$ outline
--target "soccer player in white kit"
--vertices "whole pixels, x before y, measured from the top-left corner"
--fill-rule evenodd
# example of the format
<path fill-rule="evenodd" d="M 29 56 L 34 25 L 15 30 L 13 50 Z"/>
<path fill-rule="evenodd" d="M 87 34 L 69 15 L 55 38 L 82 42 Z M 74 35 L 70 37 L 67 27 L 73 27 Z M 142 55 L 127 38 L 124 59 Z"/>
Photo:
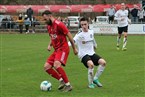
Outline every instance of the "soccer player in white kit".
<path fill-rule="evenodd" d="M 128 26 L 128 22 L 130 22 L 128 18 L 128 10 L 125 9 L 126 7 L 124 3 L 121 3 L 121 9 L 116 12 L 115 14 L 115 18 L 113 19 L 117 20 L 118 24 L 118 29 L 117 44 L 117 50 L 121 49 L 119 48 L 121 36 L 124 31 L 124 36 L 122 50 L 125 50 L 123 51 L 127 50 L 126 46 L 127 42 L 127 38 Z"/>
<path fill-rule="evenodd" d="M 78 57 L 79 57 L 81 61 L 88 70 L 88 80 L 89 84 L 88 87 L 91 88 L 95 88 L 95 83 L 98 87 L 102 87 L 102 84 L 98 81 L 100 80 L 98 80 L 100 76 L 104 70 L 106 65 L 106 61 L 98 55 L 96 54 L 94 50 L 97 46 L 97 45 L 94 38 L 94 31 L 89 29 L 89 19 L 84 17 L 80 19 L 81 31 L 78 32 L 73 39 L 74 39 L 74 41 L 78 48 Z M 98 66 L 98 68 L 96 73 L 94 76 L 94 66 Z"/>

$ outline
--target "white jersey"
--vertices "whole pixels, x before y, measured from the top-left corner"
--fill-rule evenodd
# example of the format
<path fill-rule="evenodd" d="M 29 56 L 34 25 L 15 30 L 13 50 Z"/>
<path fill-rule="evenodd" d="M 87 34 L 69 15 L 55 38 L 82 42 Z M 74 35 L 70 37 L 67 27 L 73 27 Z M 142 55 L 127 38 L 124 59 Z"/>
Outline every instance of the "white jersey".
<path fill-rule="evenodd" d="M 120 27 L 124 27 L 128 25 L 128 10 L 118 10 L 115 14 L 115 18 L 113 19 L 117 20 L 119 28 Z M 120 20 L 123 19 L 125 20 Z"/>
<path fill-rule="evenodd" d="M 89 54 L 87 55 L 91 55 L 95 54 L 94 47 L 95 46 L 96 48 L 97 45 L 94 38 L 94 31 L 92 30 L 88 30 L 88 32 L 85 32 L 81 31 L 77 33 L 73 39 L 74 39 L 76 46 L 77 44 L 78 50 L 78 56 L 81 60 L 85 55 Z"/>

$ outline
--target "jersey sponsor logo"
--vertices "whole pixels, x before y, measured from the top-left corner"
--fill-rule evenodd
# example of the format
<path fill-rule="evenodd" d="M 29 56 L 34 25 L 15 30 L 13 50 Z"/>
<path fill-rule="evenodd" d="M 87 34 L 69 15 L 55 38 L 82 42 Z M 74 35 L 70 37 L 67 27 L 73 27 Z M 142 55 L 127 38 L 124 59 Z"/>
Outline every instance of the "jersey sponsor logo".
<path fill-rule="evenodd" d="M 94 41 L 92 40 L 88 40 L 90 41 L 82 41 L 82 45 L 83 44 L 89 43 Z"/>
<path fill-rule="evenodd" d="M 80 35 L 79 39 L 82 43 L 83 44 L 90 43 L 88 42 L 93 42 L 93 34 L 90 34 L 88 38 L 89 38 L 89 40 L 87 39 L 86 41 L 85 37 L 81 36 Z"/>
<path fill-rule="evenodd" d="M 57 37 L 57 35 L 55 34 L 50 34 L 50 35 L 52 39 L 56 39 Z"/>

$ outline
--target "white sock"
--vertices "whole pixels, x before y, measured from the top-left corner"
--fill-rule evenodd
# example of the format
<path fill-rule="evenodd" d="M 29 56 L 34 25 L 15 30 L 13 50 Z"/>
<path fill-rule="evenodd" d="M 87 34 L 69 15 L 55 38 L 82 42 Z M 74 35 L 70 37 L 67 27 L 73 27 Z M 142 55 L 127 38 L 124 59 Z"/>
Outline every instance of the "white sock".
<path fill-rule="evenodd" d="M 64 80 L 62 79 L 61 77 L 59 80 L 60 82 Z"/>
<path fill-rule="evenodd" d="M 94 68 L 92 69 L 88 68 L 88 78 L 89 84 L 92 84 L 93 83 L 93 79 L 94 73 L 93 75 Z"/>
<path fill-rule="evenodd" d="M 117 36 L 117 45 L 121 44 L 120 43 L 120 38 L 121 37 Z"/>
<path fill-rule="evenodd" d="M 123 41 L 123 48 L 125 48 L 127 43 L 127 38 L 124 38 Z"/>
<path fill-rule="evenodd" d="M 104 70 L 105 68 L 105 66 L 99 65 L 96 73 L 94 77 L 94 80 L 98 79 Z"/>
<path fill-rule="evenodd" d="M 68 86 L 70 85 L 70 82 L 69 82 L 64 85 Z"/>

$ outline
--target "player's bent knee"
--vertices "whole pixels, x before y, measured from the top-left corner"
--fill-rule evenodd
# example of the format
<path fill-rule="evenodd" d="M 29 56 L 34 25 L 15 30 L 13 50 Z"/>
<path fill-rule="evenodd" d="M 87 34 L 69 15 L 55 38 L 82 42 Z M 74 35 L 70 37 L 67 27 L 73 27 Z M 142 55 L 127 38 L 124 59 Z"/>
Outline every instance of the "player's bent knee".
<path fill-rule="evenodd" d="M 127 38 L 127 36 L 123 36 L 126 38 Z"/>
<path fill-rule="evenodd" d="M 56 68 L 56 69 L 61 66 L 61 62 L 57 61 L 55 61 L 54 64 L 54 68 Z"/>
<path fill-rule="evenodd" d="M 87 63 L 87 64 L 90 69 L 94 68 L 94 65 L 92 61 L 90 59 Z"/>
<path fill-rule="evenodd" d="M 106 61 L 104 59 L 100 59 L 98 63 L 101 65 L 106 66 Z"/>
<path fill-rule="evenodd" d="M 127 32 L 125 32 L 124 35 L 125 38 L 127 38 Z"/>
<path fill-rule="evenodd" d="M 92 65 L 88 66 L 88 68 L 93 69 L 94 67 L 95 66 Z"/>
<path fill-rule="evenodd" d="M 45 71 L 53 67 L 48 63 L 45 63 L 44 65 L 44 69 Z"/>

